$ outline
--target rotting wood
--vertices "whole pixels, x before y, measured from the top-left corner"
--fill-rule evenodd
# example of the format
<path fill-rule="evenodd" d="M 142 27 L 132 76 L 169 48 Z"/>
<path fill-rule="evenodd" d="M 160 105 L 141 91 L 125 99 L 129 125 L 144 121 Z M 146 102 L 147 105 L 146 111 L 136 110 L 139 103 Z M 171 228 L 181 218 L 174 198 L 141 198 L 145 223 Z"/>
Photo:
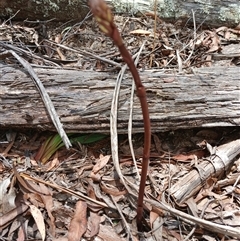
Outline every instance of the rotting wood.
<path fill-rule="evenodd" d="M 195 74 L 189 74 L 185 75 L 164 73 L 163 69 L 139 72 L 146 89 L 148 97 L 151 122 L 153 132 L 171 130 L 181 128 L 203 127 L 240 126 L 240 88 L 239 83 L 240 67 L 216 67 L 195 69 Z M 67 132 L 96 132 L 109 133 L 110 126 L 109 121 L 111 100 L 117 73 L 72 70 L 48 68 L 34 68 L 47 91 Z M 47 114 L 39 94 L 30 77 L 20 67 L 0 64 L 0 128 L 35 128 L 43 130 L 55 130 Z M 123 82 L 120 95 L 119 114 L 119 121 L 118 125 L 119 133 L 127 133 L 130 91 L 132 80 L 130 73 L 127 73 Z M 140 105 L 136 95 L 134 99 L 133 122 L 133 133 L 143 133 L 143 124 Z"/>
<path fill-rule="evenodd" d="M 195 165 L 194 169 L 186 175 L 180 178 L 168 191 L 169 193 L 174 199 L 178 204 L 181 204 L 189 198 L 196 194 L 204 185 L 206 183 L 207 179 L 211 177 L 215 177 L 220 179 L 223 174 L 224 176 L 231 166 L 234 161 L 234 159 L 240 152 L 240 139 L 228 143 L 217 147 L 215 151 L 207 158 L 198 160 L 199 164 Z"/>
<path fill-rule="evenodd" d="M 175 21 L 181 19 L 183 22 L 188 21 L 192 22 L 192 9 L 195 13 L 196 23 L 215 27 L 223 25 L 232 26 L 236 26 L 240 20 L 240 13 L 239 15 L 240 4 L 239 0 L 224 0 L 220 1 L 214 0 L 205 1 L 179 0 L 169 0 L 167 1 L 157 0 L 157 13 L 160 18 L 168 21 L 171 20 Z M 48 0 L 44 1 L 44 4 L 39 1 L 31 1 L 30 5 L 28 0 L 20 0 L 16 1 L 0 1 L 0 17 L 3 19 L 7 19 L 16 14 L 14 18 L 16 20 L 44 20 L 55 19 L 55 21 L 63 21 L 65 22 L 70 20 L 81 21 L 85 16 L 89 10 L 86 6 L 86 0 L 77 1 L 61 0 L 63 1 L 55 0 Z M 107 3 L 113 6 L 114 10 L 118 13 L 129 14 L 131 17 L 133 14 L 141 16 L 147 12 L 154 12 L 154 0 L 129 1 L 127 0 L 107 0 Z"/>

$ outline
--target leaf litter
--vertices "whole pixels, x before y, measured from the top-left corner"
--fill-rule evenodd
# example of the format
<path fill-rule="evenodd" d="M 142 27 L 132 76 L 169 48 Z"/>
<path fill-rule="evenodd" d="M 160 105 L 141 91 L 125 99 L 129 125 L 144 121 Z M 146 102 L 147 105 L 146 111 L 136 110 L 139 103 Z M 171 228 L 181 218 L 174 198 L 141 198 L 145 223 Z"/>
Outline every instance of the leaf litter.
<path fill-rule="evenodd" d="M 75 224 L 79 227 L 73 236 L 77 234 L 87 239 L 96 237 L 110 240 L 115 235 L 117 239 L 126 239 L 126 227 L 121 216 L 123 215 L 131 231 L 132 235 L 136 235 L 135 219 L 136 215 L 136 201 L 133 197 L 129 199 L 127 192 L 117 176 L 109 155 L 92 156 L 91 150 L 95 144 L 91 144 L 88 155 L 83 157 L 81 152 L 76 147 L 74 157 L 66 161 L 67 152 L 72 156 L 72 150 L 68 151 L 62 146 L 65 156 L 59 155 L 58 168 L 48 170 L 48 166 L 54 158 L 44 165 L 32 166 L 26 170 L 22 169 L 26 156 L 17 154 L 13 155 L 15 151 L 19 153 L 21 145 L 26 146 L 32 135 L 26 134 L 24 141 L 18 139 L 18 134 L 15 141 L 16 145 L 11 148 L 6 158 L 11 163 L 18 161 L 18 174 L 9 176 L 9 169 L 4 167 L 2 183 L 4 193 L 11 191 L 10 186 L 15 190 L 18 203 L 5 213 L 1 216 L 1 228 L 8 237 L 15 238 L 20 229 L 21 225 L 16 229 L 10 229 L 16 220 L 21 223 L 27 223 L 26 230 L 27 236 L 31 238 L 31 229 L 43 231 L 42 218 L 46 229 L 47 241 L 55 236 L 55 240 L 70 236 L 69 232 Z M 189 132 L 186 139 L 192 134 L 199 135 L 197 131 L 178 130 L 176 134 L 170 133 L 156 134 L 162 143 L 156 150 L 153 142 L 152 147 L 149 174 L 146 189 L 146 194 L 176 208 L 180 205 L 183 210 L 189 210 L 192 214 L 215 223 L 237 228 L 239 227 L 239 158 L 234 161 L 226 174 L 221 179 L 209 177 L 196 194 L 189 197 L 182 203 L 174 203 L 169 194 L 170 189 L 183 178 L 196 168 L 196 165 L 209 155 L 208 151 L 197 146 L 188 152 L 181 151 L 181 155 L 176 153 L 178 149 L 171 151 L 172 142 L 177 142 L 184 133 Z M 164 240 L 171 240 L 177 237 L 181 239 L 191 231 L 191 227 L 195 229 L 191 239 L 200 239 L 204 235 L 215 238 L 215 233 L 201 227 L 186 223 L 175 216 L 167 215 L 165 210 L 145 202 L 146 215 L 149 219 L 149 227 L 152 231 L 145 234 L 147 240 L 154 237 L 158 241 L 160 233 Z M 120 164 L 123 175 L 137 187 L 136 178 L 136 173 L 133 162 L 129 153 L 120 151 Z M 142 145 L 142 138 L 140 134 L 133 136 L 133 141 L 137 142 L 136 149 Z M 127 136 L 120 136 L 120 145 L 128 146 Z M 214 132 L 224 134 L 230 128 L 217 128 Z M 111 234 L 103 233 L 102 227 L 112 228 Z M 233 138 L 239 134 L 239 129 L 232 128 Z M 137 156 L 137 166 L 141 170 L 140 160 L 142 156 Z M 34 214 L 37 221 L 29 221 Z M 185 229 L 179 233 L 179 226 Z M 220 142 L 217 134 L 215 142 Z M 168 145 L 169 152 L 163 149 Z M 190 149 L 187 141 L 185 148 Z M 94 204 L 93 200 L 101 201 Z M 55 186 L 49 186 L 50 181 Z M 33 209 L 38 211 L 27 212 Z M 167 140 L 171 135 L 171 141 Z M 102 145 L 106 148 L 106 142 Z M 0 148 L 2 152 L 6 148 Z M 37 179 L 31 179 L 32 175 Z M 19 221 L 19 215 L 23 216 Z M 88 196 L 88 200 L 83 198 Z M 12 202 L 9 197 L 8 202 Z M 79 207 L 75 207 L 80 202 Z M 76 195 L 80 192 L 81 196 Z M 182 146 L 184 141 L 182 137 Z M 40 239 L 43 236 L 39 234 Z"/>
<path fill-rule="evenodd" d="M 32 131 L 19 131 L 7 132 L 2 129 L 0 134 L 1 209 L 0 226 L 1 238 L 7 240 L 81 240 L 117 240 L 138 240 L 136 224 L 136 196 L 130 195 L 121 181 L 112 163 L 109 138 L 93 143 L 83 143 L 76 141 L 73 147 L 67 150 L 61 145 L 47 159 L 35 158 L 36 153 L 43 152 L 40 147 L 55 137 L 50 133 L 36 133 Z M 239 127 L 202 129 L 180 130 L 153 134 L 149 171 L 146 189 L 144 213 L 147 223 L 142 240 L 238 240 L 240 236 L 240 190 Z M 181 71 L 189 72 L 192 66 L 198 67 L 216 65 L 239 65 L 240 30 L 223 27 L 210 30 L 202 28 L 195 32 L 190 28 L 163 22 L 159 19 L 159 26 L 154 36 L 153 21 L 152 17 L 130 18 L 116 15 L 115 19 L 122 33 L 125 43 L 134 54 L 145 40 L 146 42 L 137 66 L 141 69 L 165 68 L 169 70 L 178 69 L 181 61 Z M 99 71 L 119 70 L 120 55 L 109 39 L 105 38 L 97 29 L 93 20 L 69 26 L 69 31 L 64 31 L 65 25 L 53 26 L 49 31 L 50 39 L 43 39 L 35 29 L 36 25 L 30 28 L 19 25 L 1 25 L 1 31 L 6 34 L 1 36 L 1 41 L 9 41 L 16 45 L 20 44 L 14 29 L 21 28 L 21 32 L 25 32 L 21 39 L 21 46 L 35 43 L 38 47 L 38 51 L 46 55 L 39 58 L 35 55 L 31 56 L 33 62 L 46 66 L 59 65 L 79 69 L 93 69 Z M 139 184 L 127 137 L 123 135 L 119 137 L 119 161 L 121 172 L 134 193 L 138 188 Z M 135 134 L 132 139 L 139 173 L 141 174 L 141 165 L 143 138 L 141 134 Z M 187 196 L 183 191 L 182 180 L 186 180 L 187 174 L 190 178 L 186 188 L 190 190 Z M 206 166 L 200 166 L 204 162 L 211 165 L 213 170 L 208 176 Z M 229 143 L 229 147 L 220 153 L 216 152 L 224 143 Z M 225 153 L 235 146 L 234 152 L 227 158 Z M 214 175 L 221 164 L 219 176 Z M 193 181 L 200 181 L 198 185 L 192 187 Z M 180 196 L 175 194 L 174 187 Z M 171 83 L 171 79 L 164 80 Z"/>

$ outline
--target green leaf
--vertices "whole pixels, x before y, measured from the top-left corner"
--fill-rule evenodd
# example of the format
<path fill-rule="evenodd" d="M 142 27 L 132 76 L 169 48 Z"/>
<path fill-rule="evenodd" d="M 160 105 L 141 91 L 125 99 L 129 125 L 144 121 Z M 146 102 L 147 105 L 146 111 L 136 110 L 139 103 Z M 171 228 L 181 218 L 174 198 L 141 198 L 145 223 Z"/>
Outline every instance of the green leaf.
<path fill-rule="evenodd" d="M 49 137 L 41 147 L 35 156 L 35 160 L 40 161 L 44 164 L 46 163 L 57 150 L 63 146 L 64 146 L 64 144 L 59 134 L 56 134 L 56 135 Z M 70 138 L 70 142 L 73 144 L 78 142 L 82 144 L 88 144 L 96 142 L 103 139 L 107 137 L 106 135 L 98 133 L 93 133 L 95 134 L 87 134 L 75 137 Z M 73 134 L 68 134 L 69 137 L 75 135 Z"/>
<path fill-rule="evenodd" d="M 103 139 L 107 137 L 108 136 L 103 134 L 97 133 L 92 133 L 94 134 L 81 135 L 83 136 L 75 137 L 70 139 L 71 143 L 73 144 L 77 142 L 80 142 L 82 144 L 90 144 L 98 141 Z"/>

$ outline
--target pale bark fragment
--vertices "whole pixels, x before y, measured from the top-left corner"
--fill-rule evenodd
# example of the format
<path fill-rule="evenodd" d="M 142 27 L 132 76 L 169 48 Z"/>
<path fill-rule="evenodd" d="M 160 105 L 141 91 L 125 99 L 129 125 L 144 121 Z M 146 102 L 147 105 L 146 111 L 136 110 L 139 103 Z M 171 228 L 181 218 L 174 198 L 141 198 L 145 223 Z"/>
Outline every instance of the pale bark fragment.
<path fill-rule="evenodd" d="M 173 197 L 176 202 L 180 204 L 182 203 L 195 194 L 203 187 L 209 177 L 221 178 L 222 175 L 226 174 L 227 170 L 230 168 L 234 161 L 234 159 L 240 152 L 240 139 L 228 143 L 217 147 L 215 152 L 213 153 L 207 158 L 199 160 L 198 161 L 199 164 L 195 165 L 194 169 L 186 175 L 182 177 L 168 190 L 169 194 Z"/>

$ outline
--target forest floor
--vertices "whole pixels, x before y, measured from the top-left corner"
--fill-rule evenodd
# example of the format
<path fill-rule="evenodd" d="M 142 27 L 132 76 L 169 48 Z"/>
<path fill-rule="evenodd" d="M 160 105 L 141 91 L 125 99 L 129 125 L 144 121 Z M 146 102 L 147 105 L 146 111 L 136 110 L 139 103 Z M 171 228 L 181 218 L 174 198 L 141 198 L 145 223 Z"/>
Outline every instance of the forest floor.
<path fill-rule="evenodd" d="M 138 233 L 136 225 L 136 207 L 144 139 L 142 133 L 132 135 L 132 141 L 135 158 L 132 154 L 127 134 L 118 136 L 119 167 L 127 184 L 121 182 L 112 160 L 110 137 L 92 133 L 82 136 L 80 132 L 73 135 L 78 138 L 70 149 L 66 149 L 56 135 L 50 131 L 4 129 L 0 130 L 0 240 L 45 240 L 49 241 L 80 240 L 157 240 L 189 240 L 193 241 L 200 240 L 214 241 L 221 240 L 240 240 L 240 126 L 170 130 L 166 132 L 152 133 L 152 139 L 148 177 L 145 190 L 146 196 L 144 210 L 145 225 L 142 233 Z M 134 55 L 144 45 L 137 66 L 138 70 L 155 69 L 164 69 L 170 72 L 174 70 L 190 73 L 192 67 L 229 66 L 240 67 L 240 28 L 219 27 L 218 29 L 209 29 L 200 25 L 196 29 L 180 22 L 168 23 L 149 15 L 138 17 L 115 16 L 116 23 L 130 52 Z M 51 66 L 81 70 L 110 71 L 118 72 L 119 68 L 110 64 L 106 59 L 123 65 L 121 56 L 111 40 L 100 32 L 96 23 L 90 16 L 80 22 L 70 22 L 64 23 L 31 21 L 17 22 L 10 20 L 0 24 L 0 41 L 16 46 L 39 56 L 38 60 L 30 57 L 26 60 L 32 65 Z M 128 192 L 125 185 L 133 189 L 133 194 Z M 5 59 L 6 63 L 11 64 L 13 59 Z M 217 157 L 219 163 L 214 163 Z M 183 182 L 189 178 L 189 183 Z M 81 53 L 75 50 L 86 51 Z M 213 168 L 208 167 L 209 162 Z"/>

